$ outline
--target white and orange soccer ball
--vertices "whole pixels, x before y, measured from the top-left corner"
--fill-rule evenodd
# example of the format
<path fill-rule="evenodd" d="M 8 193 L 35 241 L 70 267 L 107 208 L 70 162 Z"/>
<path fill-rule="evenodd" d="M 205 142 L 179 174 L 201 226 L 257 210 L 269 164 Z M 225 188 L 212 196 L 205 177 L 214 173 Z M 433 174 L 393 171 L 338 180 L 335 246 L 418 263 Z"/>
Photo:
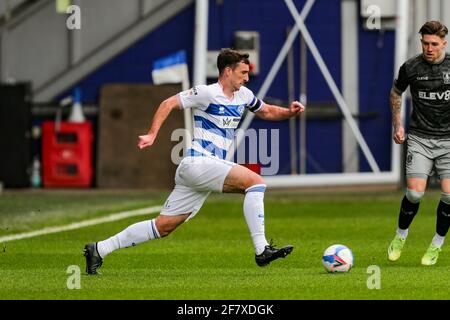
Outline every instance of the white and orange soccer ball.
<path fill-rule="evenodd" d="M 323 266 L 325 267 L 326 271 L 331 273 L 338 272 L 346 272 L 350 271 L 353 265 L 354 259 L 352 251 L 346 246 L 341 244 L 335 244 L 330 246 L 324 251 L 322 259 Z"/>

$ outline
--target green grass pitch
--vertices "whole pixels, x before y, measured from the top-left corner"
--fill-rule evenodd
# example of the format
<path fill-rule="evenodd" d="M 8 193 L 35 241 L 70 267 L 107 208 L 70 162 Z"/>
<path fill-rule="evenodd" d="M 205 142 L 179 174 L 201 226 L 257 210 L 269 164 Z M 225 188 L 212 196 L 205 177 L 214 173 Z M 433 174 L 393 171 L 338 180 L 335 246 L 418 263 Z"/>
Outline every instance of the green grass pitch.
<path fill-rule="evenodd" d="M 435 212 L 439 197 L 439 191 L 429 191 L 422 201 L 419 213 L 410 229 L 410 234 L 402 256 L 397 263 L 387 261 L 387 247 L 394 235 L 400 202 L 403 195 L 400 191 L 338 192 L 275 191 L 267 190 L 265 199 L 266 235 L 278 245 L 293 244 L 294 252 L 285 259 L 278 259 L 262 269 L 255 264 L 253 248 L 242 211 L 242 195 L 212 195 L 196 217 L 183 225 L 169 237 L 114 252 L 105 259 L 101 276 L 87 276 L 82 251 L 85 242 L 105 239 L 135 222 L 154 217 L 136 217 L 75 230 L 8 242 L 0 244 L 0 299 L 137 299 L 160 300 L 196 299 L 217 300 L 263 300 L 418 299 L 450 299 L 450 287 L 446 279 L 450 279 L 450 252 L 444 244 L 438 263 L 431 267 L 421 266 L 420 261 L 435 232 Z M 7 235 L 75 222 L 124 210 L 162 204 L 167 194 L 147 191 L 125 191 L 121 192 L 88 190 L 90 191 L 54 191 L 20 192 L 5 191 L 0 197 L 0 237 Z M 346 274 L 327 274 L 320 260 L 326 247 L 336 243 L 346 244 L 353 252 L 355 260 L 354 268 Z M 81 268 L 80 289 L 69 289 L 67 285 L 72 274 L 70 266 Z M 370 267 L 379 269 L 379 287 L 374 287 L 375 275 Z"/>

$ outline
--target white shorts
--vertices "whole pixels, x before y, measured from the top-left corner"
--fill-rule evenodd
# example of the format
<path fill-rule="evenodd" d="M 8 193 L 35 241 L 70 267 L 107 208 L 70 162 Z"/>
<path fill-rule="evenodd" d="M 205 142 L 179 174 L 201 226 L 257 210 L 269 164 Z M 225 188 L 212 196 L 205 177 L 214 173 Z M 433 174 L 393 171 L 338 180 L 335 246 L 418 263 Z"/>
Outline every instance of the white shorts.
<path fill-rule="evenodd" d="M 178 166 L 175 176 L 175 187 L 166 201 L 161 212 L 162 215 L 178 215 L 190 213 L 189 220 L 200 210 L 204 202 L 211 192 L 222 192 L 225 179 L 232 167 L 237 164 L 231 162 L 210 156 L 203 157 L 185 157 Z"/>

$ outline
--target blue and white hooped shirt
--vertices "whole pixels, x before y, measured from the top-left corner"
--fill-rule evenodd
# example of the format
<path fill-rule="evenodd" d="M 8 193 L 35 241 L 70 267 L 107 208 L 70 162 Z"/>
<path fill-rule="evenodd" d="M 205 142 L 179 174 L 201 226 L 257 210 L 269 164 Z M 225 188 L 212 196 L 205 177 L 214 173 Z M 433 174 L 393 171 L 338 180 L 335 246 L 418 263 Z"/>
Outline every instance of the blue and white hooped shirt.
<path fill-rule="evenodd" d="M 193 139 L 191 148 L 187 152 L 187 156 L 199 156 L 212 155 L 222 159 L 226 159 L 227 153 L 234 140 L 235 135 L 235 131 L 239 124 L 245 109 L 247 108 L 252 112 L 256 112 L 260 110 L 264 103 L 255 96 L 252 91 L 242 85 L 239 91 L 235 91 L 232 99 L 227 98 L 223 92 L 222 86 L 218 83 L 208 85 L 199 85 L 178 94 L 179 99 L 183 108 L 192 108 L 193 124 Z"/>

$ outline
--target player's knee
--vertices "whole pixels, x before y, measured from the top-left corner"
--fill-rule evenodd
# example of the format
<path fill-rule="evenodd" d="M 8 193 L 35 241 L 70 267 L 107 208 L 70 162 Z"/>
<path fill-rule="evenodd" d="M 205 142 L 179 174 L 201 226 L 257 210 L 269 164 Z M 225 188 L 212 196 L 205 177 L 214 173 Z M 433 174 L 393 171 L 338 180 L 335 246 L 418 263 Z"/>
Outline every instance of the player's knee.
<path fill-rule="evenodd" d="M 264 193 L 267 186 L 263 183 L 261 184 L 255 184 L 251 186 L 245 190 L 245 193 L 254 192 L 260 192 Z"/>
<path fill-rule="evenodd" d="M 425 193 L 426 192 L 419 192 L 415 190 L 407 188 L 406 194 L 406 198 L 412 203 L 416 203 L 420 202 Z"/>
<path fill-rule="evenodd" d="M 445 204 L 450 205 L 450 195 L 449 193 L 441 192 L 441 196 L 440 200 L 445 203 Z"/>
<path fill-rule="evenodd" d="M 247 189 L 255 185 L 264 185 L 266 184 L 263 178 L 259 175 L 256 173 L 249 177 L 246 187 L 246 189 Z"/>
<path fill-rule="evenodd" d="M 165 221 L 160 219 L 156 221 L 156 226 L 159 234 L 161 238 L 166 237 L 176 229 L 177 225 L 177 224 L 172 223 L 169 221 Z"/>

